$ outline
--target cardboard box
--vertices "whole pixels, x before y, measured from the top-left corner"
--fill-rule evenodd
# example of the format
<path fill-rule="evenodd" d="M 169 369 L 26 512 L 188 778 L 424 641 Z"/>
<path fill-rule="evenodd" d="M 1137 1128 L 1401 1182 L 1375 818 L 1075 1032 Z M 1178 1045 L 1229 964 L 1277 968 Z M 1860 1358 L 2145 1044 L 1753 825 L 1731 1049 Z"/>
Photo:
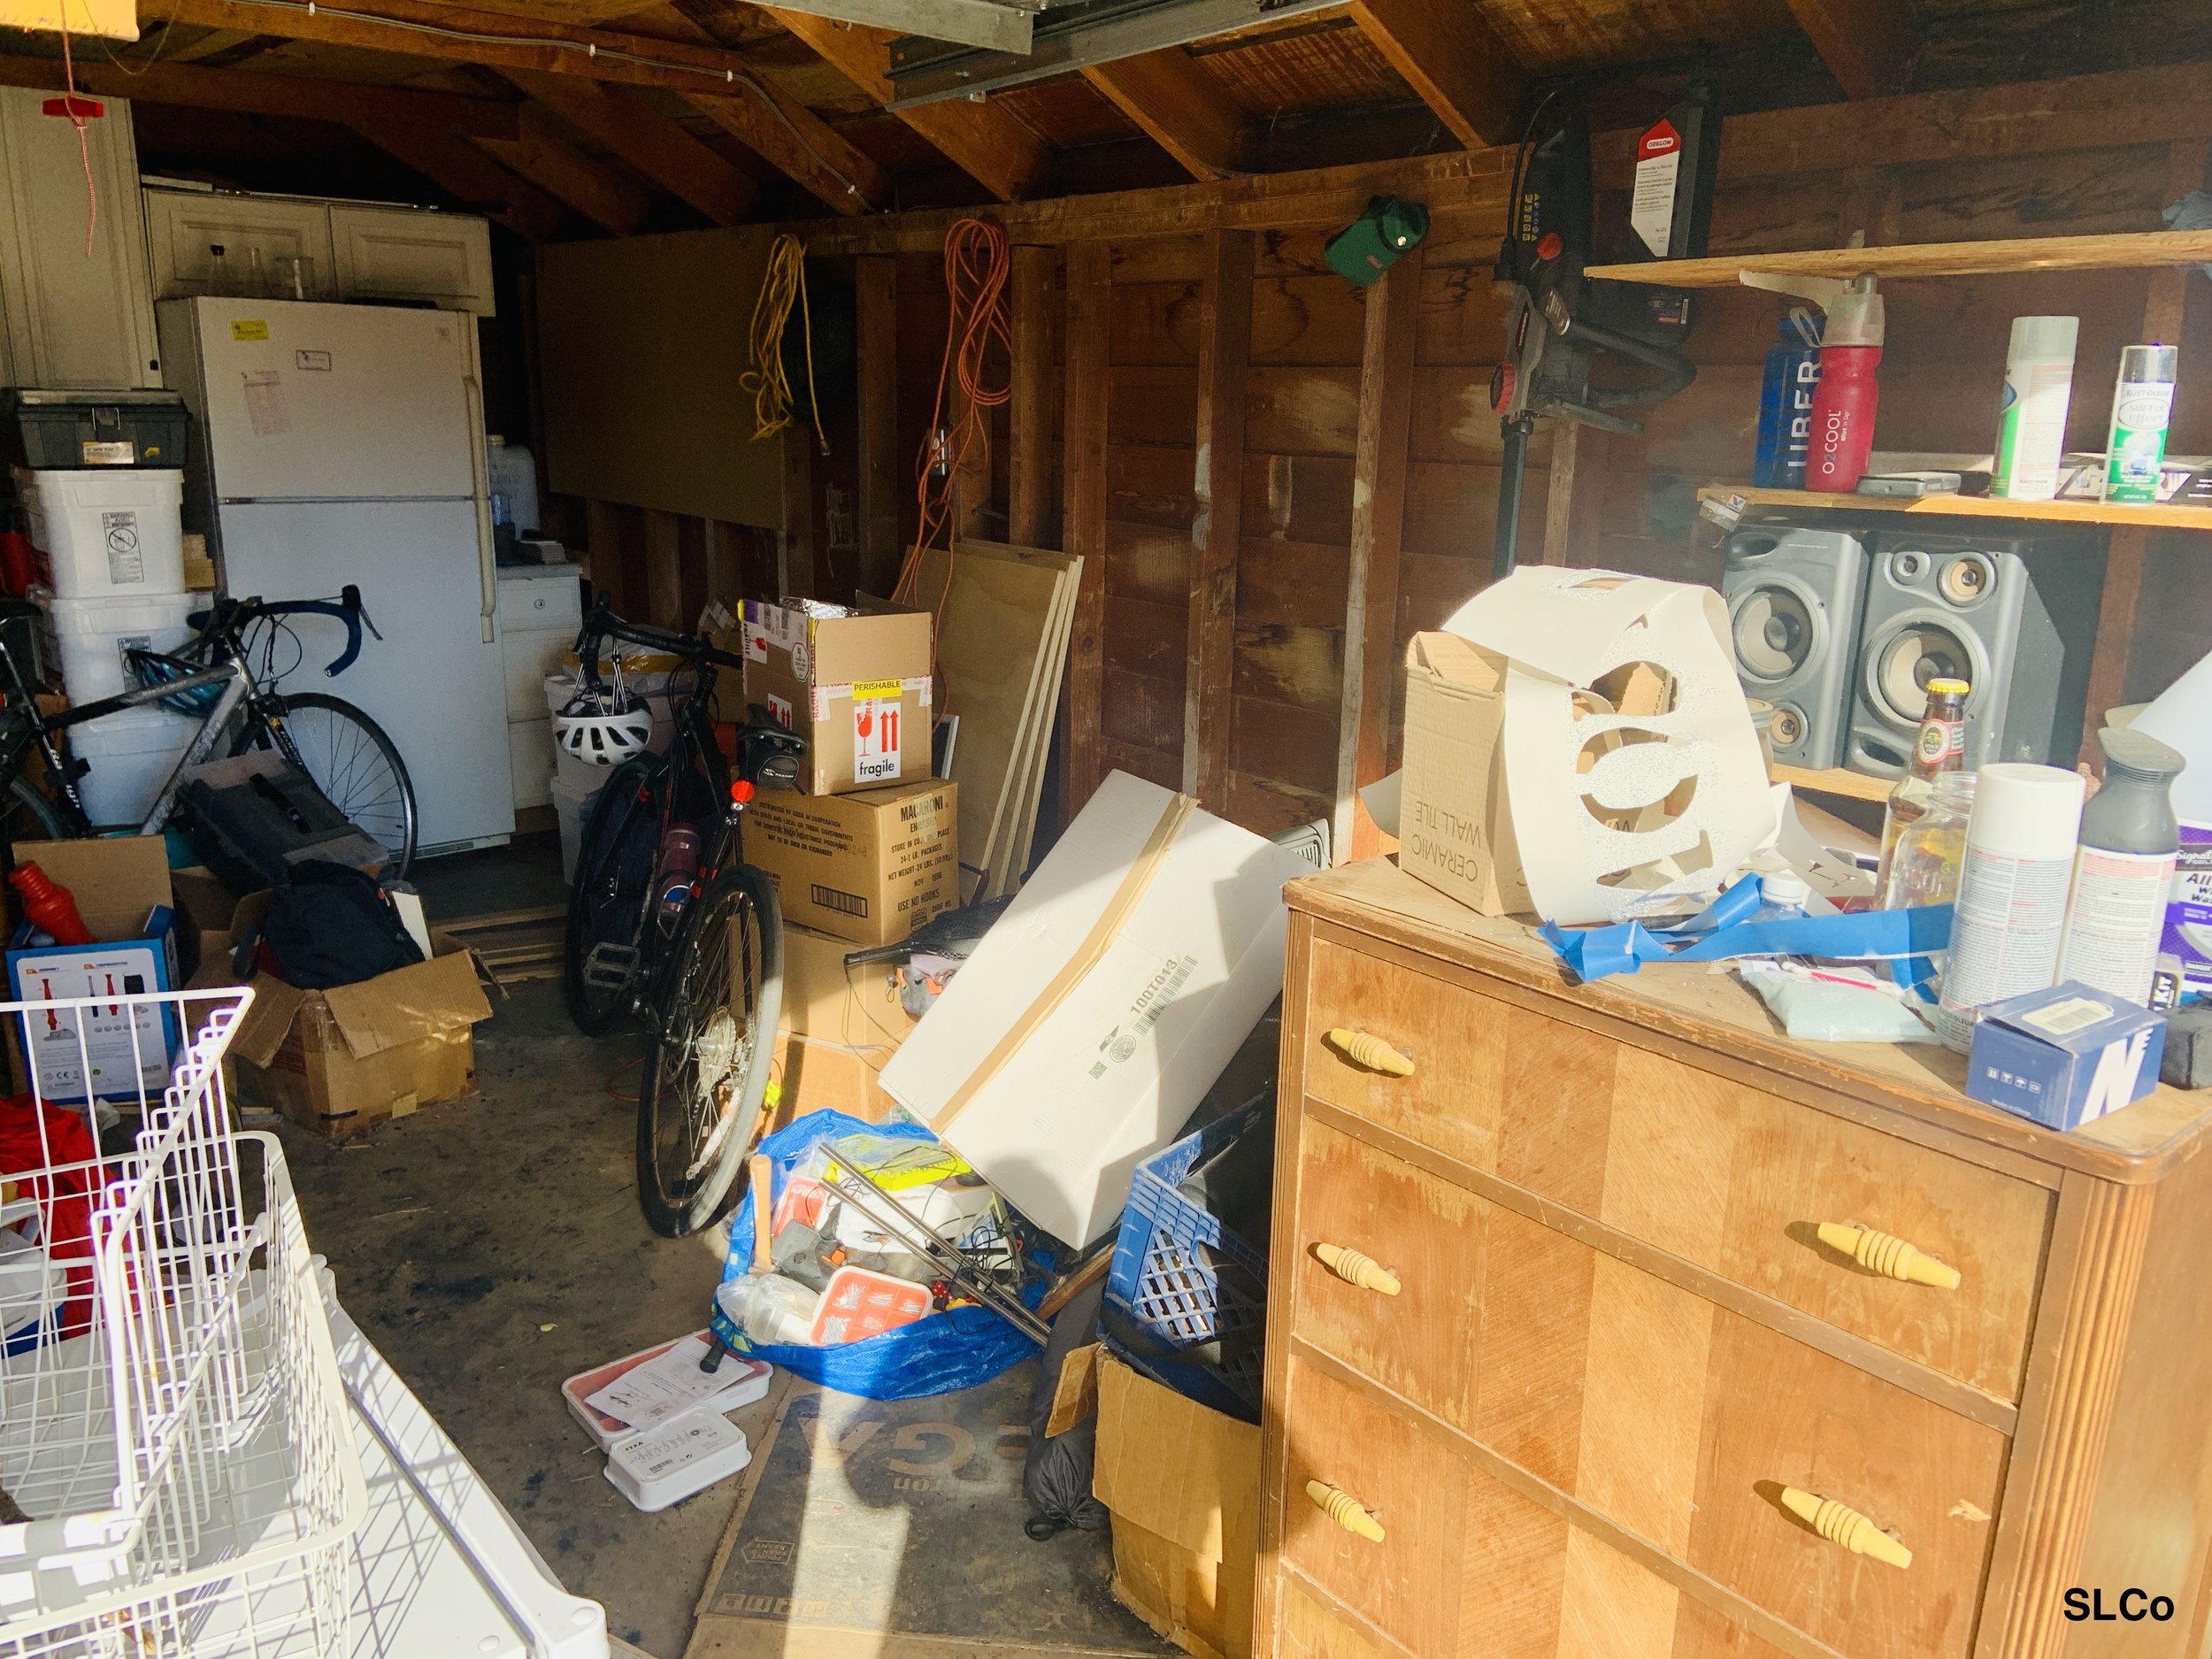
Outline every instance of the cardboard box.
<path fill-rule="evenodd" d="M 2068 1131 L 2120 1109 L 2157 1087 L 2165 1035 L 2165 1017 L 2074 979 L 1984 1007 L 1975 1027 L 1965 1087 L 1969 1096 L 2051 1127 Z"/>
<path fill-rule="evenodd" d="M 234 1090 L 242 1103 L 275 1110 L 333 1137 L 356 1133 L 474 1091 L 473 1026 L 493 1013 L 479 984 L 473 958 L 460 941 L 434 929 L 433 957 L 349 986 L 305 991 L 259 972 L 251 980 L 256 995 L 234 1035 Z M 232 924 L 234 935 L 257 920 L 270 899 L 265 892 L 241 901 Z M 228 961 L 211 956 L 196 983 L 228 983 Z"/>
<path fill-rule="evenodd" d="M 1136 1164 L 1171 1141 L 1281 989 L 1286 926 L 1282 885 L 1312 868 L 1297 854 L 1199 810 L 1192 800 L 1124 772 L 1107 779 L 884 1070 L 884 1088 L 965 1157 L 1039 1226 L 1070 1245 L 1086 1246 L 1114 1227 Z"/>
<path fill-rule="evenodd" d="M 1112 1513 L 1114 1594 L 1162 1636 L 1202 1659 L 1248 1659 L 1251 1650 L 1260 1484 L 1260 1430 L 1156 1385 L 1108 1354 L 1092 1349 L 1097 1369 L 1098 1426 L 1093 1494 Z"/>
<path fill-rule="evenodd" d="M 879 963 L 847 969 L 843 958 L 856 948 L 851 942 L 787 923 L 784 933 L 783 998 L 779 1029 L 809 1039 L 858 1048 L 895 1048 L 916 1025 L 898 999 L 892 964 Z"/>
<path fill-rule="evenodd" d="M 1401 866 L 1485 916 L 1526 912 L 1532 907 L 1514 841 L 1502 746 L 1506 659 L 1455 634 L 1423 632 L 1409 643 L 1402 790 L 1397 826 Z"/>
<path fill-rule="evenodd" d="M 880 1073 L 894 1050 L 887 1047 L 858 1047 L 803 1038 L 784 1032 L 778 1038 L 775 1109 L 769 1120 L 772 1127 L 780 1127 L 809 1112 L 829 1108 L 870 1123 L 884 1122 L 891 1116 L 894 1102 L 880 1086 Z"/>
<path fill-rule="evenodd" d="M 16 864 L 36 863 L 50 881 L 69 890 L 96 944 L 30 947 L 7 951 L 9 994 L 18 1001 L 59 1000 L 108 994 L 168 991 L 181 984 L 195 936 L 190 920 L 177 911 L 164 841 L 159 837 L 119 837 L 78 841 L 17 842 L 12 853 Z M 85 1101 L 89 1067 L 91 1093 L 102 1098 L 134 1101 L 164 1089 L 182 1030 L 176 1014 L 157 1006 L 85 1010 L 81 1020 L 21 1021 L 11 1033 L 11 1062 L 25 1079 L 35 1074 L 42 1096 L 57 1102 Z M 22 1071 L 27 1039 L 30 1069 Z"/>
<path fill-rule="evenodd" d="M 746 703 L 764 704 L 772 717 L 809 741 L 800 763 L 802 787 L 810 795 L 832 795 L 929 776 L 933 693 L 932 619 L 926 612 L 882 607 L 860 615 L 814 615 L 821 607 L 746 601 L 742 623 L 743 687 Z"/>
<path fill-rule="evenodd" d="M 764 790 L 746 810 L 743 825 L 744 856 L 773 878 L 786 919 L 861 947 L 902 941 L 915 926 L 957 903 L 956 787 L 949 781 L 926 780 L 857 794 L 812 796 Z"/>

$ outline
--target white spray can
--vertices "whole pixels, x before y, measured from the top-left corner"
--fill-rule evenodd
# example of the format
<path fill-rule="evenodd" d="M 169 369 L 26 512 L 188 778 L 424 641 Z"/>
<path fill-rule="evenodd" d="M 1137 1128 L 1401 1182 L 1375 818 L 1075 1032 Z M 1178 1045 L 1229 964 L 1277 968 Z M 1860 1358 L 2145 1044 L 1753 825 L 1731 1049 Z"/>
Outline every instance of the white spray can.
<path fill-rule="evenodd" d="M 2084 781 L 2078 773 L 2055 767 L 2021 763 L 2001 763 L 1980 767 L 1966 842 L 1935 1028 L 1946 1045 L 1962 1054 L 1970 1049 L 1978 1010 L 1985 1004 L 2050 986 L 2056 982 L 2084 796 Z"/>
<path fill-rule="evenodd" d="M 2055 495 L 2070 400 L 2070 381 L 2078 331 L 2078 317 L 2016 317 L 2012 326 L 1991 494 L 2014 500 L 2050 500 Z"/>

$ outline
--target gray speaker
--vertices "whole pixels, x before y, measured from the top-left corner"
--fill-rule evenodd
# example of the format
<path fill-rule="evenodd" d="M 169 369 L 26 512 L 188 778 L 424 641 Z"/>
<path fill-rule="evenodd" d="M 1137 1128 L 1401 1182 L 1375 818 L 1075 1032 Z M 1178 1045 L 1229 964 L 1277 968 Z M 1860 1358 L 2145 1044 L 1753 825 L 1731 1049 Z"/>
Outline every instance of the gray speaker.
<path fill-rule="evenodd" d="M 1893 778 L 1903 772 L 1925 706 L 1925 685 L 1932 677 L 1957 677 L 1969 682 L 1964 764 L 1969 770 L 1996 760 L 2074 765 L 2104 572 L 2101 543 L 2091 539 L 2017 540 L 1926 535 L 1886 530 L 1869 537 L 1871 560 L 1862 619 L 1846 764 L 1853 770 Z"/>
<path fill-rule="evenodd" d="M 1867 557 L 1858 537 L 1847 532 L 1766 525 L 1740 527 L 1727 539 L 1721 589 L 1729 611 L 1732 656 L 1746 695 L 1771 703 L 1775 711 L 1770 735 L 1776 761 L 1823 770 L 1841 764 L 1851 699 L 1850 675 L 1866 575 Z"/>

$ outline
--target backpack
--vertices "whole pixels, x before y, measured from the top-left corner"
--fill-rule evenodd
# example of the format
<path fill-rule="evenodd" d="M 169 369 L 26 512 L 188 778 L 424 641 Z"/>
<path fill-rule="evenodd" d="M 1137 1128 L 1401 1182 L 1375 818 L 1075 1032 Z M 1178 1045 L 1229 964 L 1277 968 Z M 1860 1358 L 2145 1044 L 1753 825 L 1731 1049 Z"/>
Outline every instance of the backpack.
<path fill-rule="evenodd" d="M 350 866 L 311 858 L 291 865 L 289 884 L 276 888 L 261 928 L 261 941 L 275 958 L 281 979 L 302 989 L 322 989 L 355 983 L 424 960 L 423 954 L 375 880 Z"/>

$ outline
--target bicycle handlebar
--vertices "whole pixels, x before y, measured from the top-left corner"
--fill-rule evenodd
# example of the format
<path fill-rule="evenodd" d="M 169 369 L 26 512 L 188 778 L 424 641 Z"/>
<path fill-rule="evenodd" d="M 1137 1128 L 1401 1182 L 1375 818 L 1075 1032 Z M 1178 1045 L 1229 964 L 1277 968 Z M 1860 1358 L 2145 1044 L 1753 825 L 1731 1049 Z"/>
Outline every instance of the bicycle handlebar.
<path fill-rule="evenodd" d="M 586 686 L 595 690 L 601 687 L 595 666 L 601 644 L 612 638 L 649 649 L 666 651 L 696 663 L 706 663 L 743 672 L 744 658 L 710 646 L 703 638 L 629 621 L 614 614 L 607 594 L 601 592 L 585 618 L 574 645 Z"/>
<path fill-rule="evenodd" d="M 324 668 L 326 677 L 336 677 L 350 667 L 359 656 L 365 616 L 357 586 L 346 584 L 338 601 L 317 600 L 265 601 L 257 596 L 224 602 L 233 608 L 227 622 L 241 627 L 258 618 L 310 614 L 326 616 L 343 623 L 347 630 L 347 644 L 342 654 Z M 205 626 L 205 618 L 197 615 L 189 619 L 194 626 Z"/>

